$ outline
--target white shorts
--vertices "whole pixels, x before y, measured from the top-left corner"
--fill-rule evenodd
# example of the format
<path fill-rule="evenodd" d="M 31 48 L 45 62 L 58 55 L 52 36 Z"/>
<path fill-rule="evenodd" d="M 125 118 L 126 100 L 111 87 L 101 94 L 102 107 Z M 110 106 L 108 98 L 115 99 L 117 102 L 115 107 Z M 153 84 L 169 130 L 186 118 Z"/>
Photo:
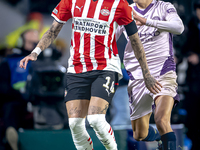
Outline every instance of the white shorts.
<path fill-rule="evenodd" d="M 152 112 L 152 107 L 154 104 L 154 99 L 158 96 L 163 95 L 167 95 L 173 97 L 176 102 L 180 101 L 177 93 L 177 83 L 176 81 L 177 77 L 176 72 L 172 71 L 170 71 L 166 73 L 165 74 L 155 78 L 158 82 L 160 82 L 163 87 L 162 87 L 160 92 L 154 95 L 155 94 L 150 93 L 150 92 L 146 87 L 143 79 L 130 80 L 128 86 L 129 101 L 130 113 L 130 118 L 131 120 L 135 120 L 144 116 Z"/>

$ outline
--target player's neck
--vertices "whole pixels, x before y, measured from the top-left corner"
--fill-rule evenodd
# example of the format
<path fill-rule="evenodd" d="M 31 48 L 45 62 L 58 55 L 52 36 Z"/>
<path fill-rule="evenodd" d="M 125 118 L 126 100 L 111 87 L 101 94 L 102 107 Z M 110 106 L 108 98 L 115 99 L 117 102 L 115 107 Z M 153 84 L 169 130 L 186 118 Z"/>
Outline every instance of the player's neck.
<path fill-rule="evenodd" d="M 137 7 L 141 9 L 145 9 L 150 5 L 153 0 L 141 0 L 140 2 L 136 3 Z"/>

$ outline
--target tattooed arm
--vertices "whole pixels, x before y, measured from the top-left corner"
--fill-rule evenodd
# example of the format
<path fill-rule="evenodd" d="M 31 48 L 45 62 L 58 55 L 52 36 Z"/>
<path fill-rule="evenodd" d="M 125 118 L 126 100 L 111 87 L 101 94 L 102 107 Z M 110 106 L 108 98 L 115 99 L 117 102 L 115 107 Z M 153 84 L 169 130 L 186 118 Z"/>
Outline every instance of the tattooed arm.
<path fill-rule="evenodd" d="M 45 31 L 45 33 L 42 37 L 38 44 L 37 44 L 36 48 L 38 48 L 42 51 L 46 49 L 55 39 L 59 33 L 62 28 L 63 24 L 62 23 L 58 23 L 58 22 L 54 20 L 49 30 L 48 29 L 46 33 Z M 26 68 L 28 61 L 32 60 L 33 61 L 37 60 L 37 58 L 38 54 L 35 52 L 33 52 L 27 56 L 20 61 L 20 67 L 26 69 Z"/>
<path fill-rule="evenodd" d="M 45 50 L 56 38 L 63 26 L 63 25 L 62 23 L 58 23 L 58 22 L 54 20 L 50 28 L 43 36 L 37 45 L 38 48 L 39 46 L 41 50 Z"/>
<path fill-rule="evenodd" d="M 131 42 L 132 47 L 134 51 L 134 53 L 141 67 L 142 71 L 146 86 L 149 90 L 150 91 L 155 94 L 159 92 L 161 89 L 159 88 L 163 86 L 162 85 L 152 77 L 149 71 L 147 63 L 146 58 L 145 52 L 142 44 L 139 38 L 138 33 L 137 31 L 135 34 L 129 36 L 129 38 Z"/>

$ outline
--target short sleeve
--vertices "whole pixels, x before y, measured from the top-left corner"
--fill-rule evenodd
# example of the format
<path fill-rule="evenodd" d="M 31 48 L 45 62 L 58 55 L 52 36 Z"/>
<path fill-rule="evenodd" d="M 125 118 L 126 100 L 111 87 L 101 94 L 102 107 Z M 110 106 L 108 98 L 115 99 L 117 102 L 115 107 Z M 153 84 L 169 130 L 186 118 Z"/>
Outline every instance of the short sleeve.
<path fill-rule="evenodd" d="M 61 0 L 59 4 L 56 6 L 52 12 L 51 16 L 53 16 L 55 20 L 61 23 L 65 23 L 69 20 L 68 19 L 72 18 L 71 7 L 71 1 L 69 0 Z"/>
<path fill-rule="evenodd" d="M 170 20 L 175 17 L 179 17 L 177 13 L 176 9 L 172 4 L 168 2 L 167 4 L 166 2 L 165 11 L 165 18 L 166 20 Z"/>
<path fill-rule="evenodd" d="M 122 3 L 120 7 L 120 11 L 117 13 L 119 13 L 118 16 L 119 14 L 117 21 L 115 21 L 119 24 L 117 25 L 126 25 L 130 23 L 134 20 L 133 15 L 133 11 L 131 7 L 129 5 L 127 1 L 122 1 L 124 2 L 120 2 Z"/>

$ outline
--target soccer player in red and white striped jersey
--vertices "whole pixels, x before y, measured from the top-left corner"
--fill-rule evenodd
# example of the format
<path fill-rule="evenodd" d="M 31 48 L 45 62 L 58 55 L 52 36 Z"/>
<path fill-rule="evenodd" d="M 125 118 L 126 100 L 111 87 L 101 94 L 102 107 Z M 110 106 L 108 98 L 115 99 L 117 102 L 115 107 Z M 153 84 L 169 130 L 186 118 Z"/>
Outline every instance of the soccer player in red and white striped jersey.
<path fill-rule="evenodd" d="M 70 18 L 72 18 L 72 26 L 71 49 L 71 55 L 69 61 L 69 65 L 68 72 L 73 73 L 80 73 L 93 70 L 106 70 L 115 71 L 121 74 L 120 61 L 119 63 L 118 55 L 114 33 L 115 33 L 114 22 L 116 22 L 120 25 L 125 24 L 129 24 L 132 20 L 131 8 L 129 7 L 125 9 L 127 3 L 119 0 L 103 1 L 97 1 L 85 0 L 81 1 L 76 0 L 72 1 L 61 1 L 53 11 L 52 15 L 58 23 L 64 23 Z M 70 11 L 70 13 L 67 12 Z"/>
<path fill-rule="evenodd" d="M 66 98 L 65 96 L 67 110 L 69 119 L 69 127 L 70 127 L 74 143 L 78 150 L 92 150 L 93 148 L 92 140 L 86 130 L 85 125 L 85 119 L 86 115 L 90 125 L 94 130 L 97 136 L 107 150 L 117 150 L 117 145 L 114 137 L 114 133 L 111 127 L 106 120 L 105 117 L 109 104 L 115 92 L 118 81 L 118 76 L 121 76 L 120 62 L 115 38 L 115 22 L 119 25 L 125 25 L 126 30 L 129 37 L 132 42 L 133 49 L 142 69 L 145 82 L 148 89 L 153 93 L 159 93 L 161 85 L 151 76 L 147 64 L 144 49 L 138 36 L 137 28 L 132 16 L 132 8 L 128 6 L 127 0 L 61 0 L 59 4 L 54 8 L 52 15 L 55 19 L 50 29 L 45 33 L 32 53 L 21 60 L 20 67 L 25 69 L 29 60 L 36 60 L 39 53 L 45 49 L 54 41 L 61 29 L 64 23 L 68 21 L 68 19 L 72 18 L 72 30 L 70 54 L 68 71 L 66 75 L 67 91 Z"/>

